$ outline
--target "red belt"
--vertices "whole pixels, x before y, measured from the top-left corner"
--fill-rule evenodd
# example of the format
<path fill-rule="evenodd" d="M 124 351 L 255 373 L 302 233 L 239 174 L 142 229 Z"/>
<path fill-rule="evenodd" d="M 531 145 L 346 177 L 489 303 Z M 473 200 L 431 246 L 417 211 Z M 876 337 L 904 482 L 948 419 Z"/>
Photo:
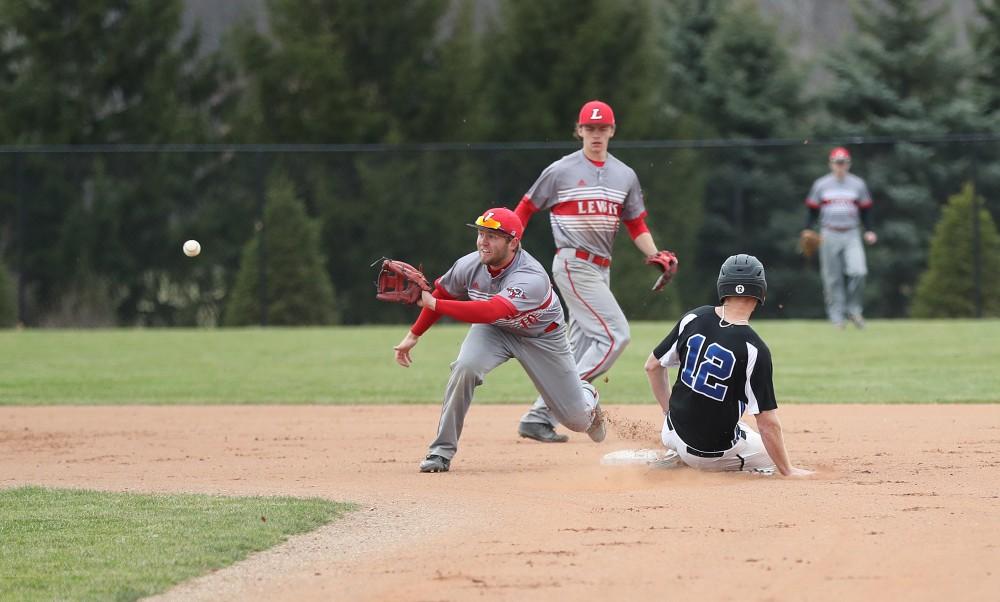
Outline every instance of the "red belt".
<path fill-rule="evenodd" d="M 591 262 L 602 267 L 609 267 L 611 263 L 611 259 L 593 254 L 580 249 L 574 249 L 576 258 Z"/>
<path fill-rule="evenodd" d="M 843 227 L 823 226 L 822 229 L 825 229 L 840 232 L 846 232 L 851 231 L 857 229 L 857 226 L 847 227 Z"/>

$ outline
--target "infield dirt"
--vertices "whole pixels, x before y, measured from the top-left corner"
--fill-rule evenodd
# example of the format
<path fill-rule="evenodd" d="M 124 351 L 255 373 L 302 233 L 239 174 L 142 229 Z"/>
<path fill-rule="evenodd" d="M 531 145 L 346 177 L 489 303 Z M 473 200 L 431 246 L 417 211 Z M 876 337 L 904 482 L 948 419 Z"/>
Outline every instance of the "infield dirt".
<path fill-rule="evenodd" d="M 416 467 L 436 429 L 438 406 L 0 407 L 0 487 L 28 484 L 126 491 L 311 496 L 358 503 L 359 509 L 341 520 L 230 567 L 176 587 L 160 598 L 175 600 L 610 600 L 995 600 L 1000 587 L 1000 405 L 843 406 L 784 406 L 781 410 L 787 444 L 794 462 L 820 471 L 810 480 L 699 473 L 685 468 L 667 471 L 599 466 L 600 457 L 611 450 L 656 446 L 659 414 L 655 406 L 610 406 L 614 426 L 600 446 L 575 433 L 567 444 L 541 444 L 516 437 L 517 419 L 527 406 L 473 406 L 451 473 L 419 474 Z"/>

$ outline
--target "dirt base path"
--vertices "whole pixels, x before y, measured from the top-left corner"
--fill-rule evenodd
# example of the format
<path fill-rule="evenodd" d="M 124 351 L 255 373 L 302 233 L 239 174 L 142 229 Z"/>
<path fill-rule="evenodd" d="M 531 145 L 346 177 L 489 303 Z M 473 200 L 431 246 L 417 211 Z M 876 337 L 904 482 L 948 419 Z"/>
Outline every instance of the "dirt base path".
<path fill-rule="evenodd" d="M 575 433 L 568 444 L 548 445 L 518 439 L 515 430 L 522 406 L 477 406 L 470 412 L 460 451 L 449 474 L 419 474 L 416 468 L 437 423 L 437 406 L 133 407 L 0 408 L 0 487 L 30 484 L 115 490 L 316 496 L 361 504 L 361 509 L 342 520 L 224 570 L 178 586 L 161 598 L 183 600 L 465 600 L 637 599 L 714 600 L 995 600 L 1000 580 L 1000 405 L 970 406 L 785 406 L 781 411 L 790 453 L 799 464 L 820 469 L 819 477 L 806 482 L 774 478 L 599 466 L 600 456 L 615 449 L 653 447 L 658 432 L 656 407 L 610 407 L 617 426 L 600 446 Z"/>

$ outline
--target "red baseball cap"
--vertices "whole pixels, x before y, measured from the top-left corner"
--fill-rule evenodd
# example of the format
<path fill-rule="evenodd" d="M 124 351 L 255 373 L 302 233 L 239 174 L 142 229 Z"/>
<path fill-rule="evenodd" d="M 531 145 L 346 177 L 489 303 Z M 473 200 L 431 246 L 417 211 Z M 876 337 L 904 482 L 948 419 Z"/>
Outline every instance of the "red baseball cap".
<path fill-rule="evenodd" d="M 597 100 L 591 100 L 583 105 L 579 113 L 578 122 L 579 125 L 593 124 L 600 124 L 615 125 L 615 118 L 612 109 L 607 103 Z"/>
<path fill-rule="evenodd" d="M 850 154 L 846 148 L 842 147 L 836 147 L 830 152 L 829 159 L 832 162 L 850 162 L 851 158 Z"/>
<path fill-rule="evenodd" d="M 489 209 L 476 219 L 474 224 L 467 224 L 468 226 L 483 230 L 496 231 L 509 236 L 519 241 L 523 233 L 523 225 L 520 219 L 514 212 L 506 208 L 501 207 Z"/>

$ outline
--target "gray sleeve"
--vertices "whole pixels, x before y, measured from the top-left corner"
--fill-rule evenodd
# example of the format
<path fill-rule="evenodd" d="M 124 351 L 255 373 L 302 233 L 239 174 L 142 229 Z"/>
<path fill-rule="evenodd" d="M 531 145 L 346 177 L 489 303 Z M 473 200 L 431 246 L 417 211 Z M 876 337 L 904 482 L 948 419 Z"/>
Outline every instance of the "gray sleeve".
<path fill-rule="evenodd" d="M 558 162 L 551 164 L 545 169 L 524 196 L 529 198 L 534 206 L 541 210 L 551 209 L 558 199 L 558 172 L 557 168 Z"/>
<path fill-rule="evenodd" d="M 646 213 L 644 198 L 637 175 L 633 172 L 632 183 L 625 198 L 622 219 L 628 221 L 640 217 Z"/>

